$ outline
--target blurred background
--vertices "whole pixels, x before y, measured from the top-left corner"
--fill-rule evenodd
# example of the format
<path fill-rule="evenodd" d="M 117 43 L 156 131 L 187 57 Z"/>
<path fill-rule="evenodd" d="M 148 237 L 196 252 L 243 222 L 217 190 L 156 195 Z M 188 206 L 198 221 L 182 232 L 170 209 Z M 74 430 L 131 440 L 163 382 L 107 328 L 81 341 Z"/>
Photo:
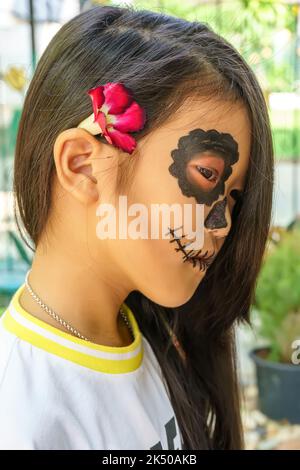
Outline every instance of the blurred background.
<path fill-rule="evenodd" d="M 7 0 L 0 3 L 0 316 L 7 305 L 11 296 L 23 281 L 26 272 L 31 262 L 32 254 L 18 235 L 13 216 L 12 179 L 12 169 L 17 129 L 25 93 L 39 58 L 52 37 L 64 23 L 80 12 L 96 4 L 131 4 L 135 7 L 164 12 L 191 20 L 206 22 L 235 46 L 253 69 L 263 89 L 270 114 L 276 159 L 274 201 L 272 224 L 264 263 L 257 285 L 256 297 L 252 310 L 252 328 L 239 324 L 237 331 L 239 378 L 244 397 L 242 411 L 247 449 L 300 449 L 300 401 L 297 396 L 300 385 L 299 353 L 300 346 L 300 117 L 300 0 L 161 0 L 134 1 L 50 0 Z"/>

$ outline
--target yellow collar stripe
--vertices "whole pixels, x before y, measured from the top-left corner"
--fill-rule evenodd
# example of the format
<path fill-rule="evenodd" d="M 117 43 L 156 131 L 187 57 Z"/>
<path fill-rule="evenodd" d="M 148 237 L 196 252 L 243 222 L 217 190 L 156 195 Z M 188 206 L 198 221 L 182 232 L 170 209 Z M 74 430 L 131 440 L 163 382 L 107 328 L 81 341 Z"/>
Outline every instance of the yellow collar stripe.
<path fill-rule="evenodd" d="M 9 307 L 3 315 L 3 324 L 6 329 L 20 338 L 43 350 L 93 370 L 106 373 L 113 374 L 131 372 L 135 370 L 141 365 L 144 353 L 142 339 L 140 330 L 132 312 L 124 303 L 123 306 L 127 313 L 133 327 L 135 334 L 135 339 L 129 346 L 121 347 L 112 347 L 96 344 L 86 341 L 64 332 L 38 319 L 24 310 L 21 306 L 18 300 L 24 286 L 23 284 L 15 294 Z M 108 357 L 100 357 L 101 354 Z"/>
<path fill-rule="evenodd" d="M 25 287 L 24 283 L 16 292 L 11 301 L 12 307 L 22 316 L 26 319 L 38 326 L 48 331 L 53 333 L 58 336 L 74 343 L 93 349 L 106 352 L 119 354 L 122 353 L 128 353 L 133 351 L 137 349 L 141 342 L 141 333 L 138 326 L 137 322 L 132 312 L 129 307 L 125 304 L 122 305 L 126 313 L 133 328 L 134 335 L 135 339 L 130 345 L 123 347 L 114 347 L 96 344 L 74 336 L 68 333 L 58 329 L 47 323 L 28 313 L 21 305 L 19 300 L 22 292 Z"/>

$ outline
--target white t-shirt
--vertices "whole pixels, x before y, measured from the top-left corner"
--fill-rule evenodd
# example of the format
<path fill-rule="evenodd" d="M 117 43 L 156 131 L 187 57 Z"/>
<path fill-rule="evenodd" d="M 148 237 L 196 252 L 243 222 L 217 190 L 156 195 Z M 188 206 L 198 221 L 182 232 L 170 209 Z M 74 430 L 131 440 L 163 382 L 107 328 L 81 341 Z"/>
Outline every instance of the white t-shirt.
<path fill-rule="evenodd" d="M 127 347 L 110 347 L 91 343 L 64 332 L 37 318 L 23 309 L 19 301 L 20 294 L 25 287 L 24 283 L 14 295 L 7 309 L 0 319 L 0 449 L 61 449 L 65 450 L 86 449 L 95 450 L 182 449 L 181 435 L 159 364 L 149 343 L 139 329 L 138 324 L 132 312 L 127 305 L 122 304 L 134 330 L 135 340 Z"/>

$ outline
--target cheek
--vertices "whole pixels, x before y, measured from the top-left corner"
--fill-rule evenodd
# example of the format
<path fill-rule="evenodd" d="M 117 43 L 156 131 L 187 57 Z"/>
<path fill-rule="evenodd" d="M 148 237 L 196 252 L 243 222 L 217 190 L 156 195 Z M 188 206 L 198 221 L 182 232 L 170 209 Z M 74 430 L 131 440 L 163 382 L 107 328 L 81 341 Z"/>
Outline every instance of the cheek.
<path fill-rule="evenodd" d="M 167 168 L 161 164 L 159 169 L 154 164 L 152 169 L 144 168 L 139 173 L 135 175 L 134 181 L 130 189 L 129 196 L 129 203 L 144 203 L 150 210 L 151 204 L 167 204 L 171 206 L 173 204 L 178 204 L 182 205 L 186 203 L 190 203 L 194 201 L 194 199 L 188 198 L 182 194 L 175 178 L 170 175 Z"/>
<path fill-rule="evenodd" d="M 142 161 L 138 163 L 134 170 L 134 173 L 131 179 L 129 187 L 129 194 L 131 202 L 142 203 L 148 206 L 152 203 L 162 203 L 171 201 L 170 193 L 170 177 L 163 163 L 164 161 L 162 155 L 160 161 L 154 155 L 152 160 L 151 157 L 147 156 Z"/>

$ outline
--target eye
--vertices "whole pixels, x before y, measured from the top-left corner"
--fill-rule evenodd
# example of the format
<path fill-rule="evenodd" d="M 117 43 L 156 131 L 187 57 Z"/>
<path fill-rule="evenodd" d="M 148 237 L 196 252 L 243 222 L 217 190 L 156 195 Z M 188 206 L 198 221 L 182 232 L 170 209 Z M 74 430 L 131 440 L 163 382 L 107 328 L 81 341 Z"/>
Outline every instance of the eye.
<path fill-rule="evenodd" d="M 202 191 L 206 192 L 210 192 L 217 186 L 223 175 L 225 170 L 225 163 L 224 159 L 219 156 L 211 155 L 212 154 L 206 155 L 197 155 L 187 163 L 186 170 L 186 176 L 188 181 L 193 185 L 197 185 Z"/>
<path fill-rule="evenodd" d="M 196 167 L 199 173 L 203 176 L 208 180 L 212 182 L 216 182 L 218 178 L 218 172 L 212 169 L 207 168 L 197 165 Z"/>

